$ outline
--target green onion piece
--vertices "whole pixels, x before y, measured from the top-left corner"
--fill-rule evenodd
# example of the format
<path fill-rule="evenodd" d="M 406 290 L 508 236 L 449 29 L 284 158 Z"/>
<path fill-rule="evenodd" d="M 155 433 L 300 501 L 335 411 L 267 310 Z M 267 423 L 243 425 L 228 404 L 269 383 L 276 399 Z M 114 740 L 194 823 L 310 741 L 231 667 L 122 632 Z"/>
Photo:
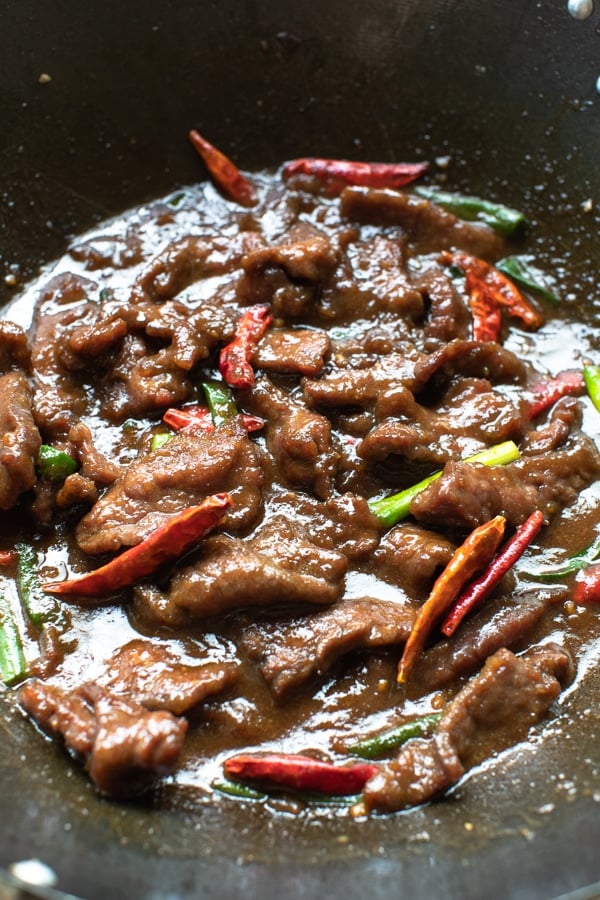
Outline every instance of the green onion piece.
<path fill-rule="evenodd" d="M 355 756 L 370 760 L 376 759 L 397 748 L 410 739 L 431 734 L 441 719 L 442 713 L 433 713 L 422 716 L 383 733 L 364 740 L 348 747 L 348 752 Z"/>
<path fill-rule="evenodd" d="M 213 782 L 211 786 L 213 789 L 227 795 L 247 800 L 263 800 L 267 797 L 266 793 L 257 790 L 239 782 L 226 780 L 228 781 L 223 781 Z"/>
<path fill-rule="evenodd" d="M 238 411 L 232 394 L 228 386 L 224 382 L 210 381 L 202 384 L 202 388 L 210 411 L 214 426 L 217 427 L 222 426 L 228 423 L 238 415 Z"/>
<path fill-rule="evenodd" d="M 596 409 L 600 412 L 600 366 L 594 365 L 586 365 L 583 370 L 585 384 L 589 396 Z"/>
<path fill-rule="evenodd" d="M 441 469 L 416 484 L 392 496 L 383 498 L 370 500 L 368 504 L 372 513 L 377 516 L 385 526 L 390 527 L 408 516 L 410 512 L 410 506 L 414 498 L 443 474 Z M 468 463 L 477 462 L 490 466 L 499 465 L 505 465 L 519 458 L 520 453 L 514 441 L 507 441 L 461 460 Z"/>
<path fill-rule="evenodd" d="M 78 468 L 78 464 L 76 460 L 66 452 L 58 450 L 48 445 L 41 446 L 38 456 L 36 468 L 39 476 L 51 481 L 63 481 L 69 475 L 74 473 Z"/>
<path fill-rule="evenodd" d="M 566 559 L 564 562 L 538 569 L 531 569 L 523 573 L 544 581 L 552 581 L 559 580 L 588 567 L 590 565 L 600 559 L 600 535 L 593 543 L 579 553 Z"/>
<path fill-rule="evenodd" d="M 162 447 L 172 439 L 174 435 L 170 433 L 166 432 L 161 432 L 153 435 L 151 440 L 150 449 L 152 452 Z"/>
<path fill-rule="evenodd" d="M 546 287 L 543 280 L 543 276 L 531 263 L 531 257 L 524 255 L 522 256 L 513 256 L 507 257 L 495 263 L 495 267 L 517 283 L 527 289 L 535 291 L 548 301 L 556 304 L 560 303 L 560 298 Z"/>
<path fill-rule="evenodd" d="M 28 618 L 37 629 L 41 630 L 45 624 L 51 623 L 61 626 L 66 626 L 66 618 L 63 610 L 56 600 L 43 591 L 37 572 L 38 562 L 37 552 L 30 544 L 20 543 L 15 546 L 18 553 L 17 575 L 16 580 L 18 593 L 24 610 Z"/>
<path fill-rule="evenodd" d="M 503 235 L 511 235 L 525 223 L 525 216 L 520 212 L 504 205 L 484 200 L 477 197 L 443 191 L 432 187 L 421 186 L 414 189 L 416 194 L 436 204 L 462 218 L 471 221 L 475 220 L 485 223 Z"/>
<path fill-rule="evenodd" d="M 9 685 L 27 676 L 27 671 L 22 642 L 17 623 L 9 602 L 5 596 L 0 593 L 0 674 L 3 682 Z"/>

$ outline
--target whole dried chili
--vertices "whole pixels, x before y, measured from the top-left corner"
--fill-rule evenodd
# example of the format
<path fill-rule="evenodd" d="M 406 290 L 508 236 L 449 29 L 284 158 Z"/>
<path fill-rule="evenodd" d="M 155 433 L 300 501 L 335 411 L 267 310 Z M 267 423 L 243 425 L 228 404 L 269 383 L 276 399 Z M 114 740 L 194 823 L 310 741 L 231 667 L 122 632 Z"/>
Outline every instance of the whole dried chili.
<path fill-rule="evenodd" d="M 436 581 L 428 598 L 420 609 L 404 649 L 398 670 L 398 683 L 404 683 L 411 669 L 424 647 L 427 639 L 435 624 L 448 609 L 461 589 L 479 571 L 487 566 L 493 557 L 503 536 L 506 520 L 504 516 L 500 515 L 473 530 L 463 543 L 455 552 L 443 571 Z"/>
<path fill-rule="evenodd" d="M 203 160 L 217 186 L 231 199 L 239 204 L 247 207 L 255 205 L 257 201 L 257 194 L 254 186 L 230 159 L 202 136 L 193 128 L 189 133 L 189 138 L 194 148 Z"/>
<path fill-rule="evenodd" d="M 501 309 L 506 309 L 508 315 L 518 318 L 526 325 L 533 328 L 540 327 L 543 321 L 541 316 L 524 297 L 512 281 L 494 267 L 485 261 L 460 251 L 442 253 L 440 261 L 448 265 L 456 265 L 464 271 L 470 306 L 473 318 L 473 336 L 476 341 L 499 341 L 501 328 Z"/>
<path fill-rule="evenodd" d="M 168 408 L 163 416 L 163 422 L 168 425 L 175 431 L 194 431 L 206 433 L 214 431 L 215 427 L 210 410 L 201 406 L 190 406 L 182 409 Z M 251 432 L 259 430 L 264 427 L 264 419 L 250 414 L 242 414 L 242 420 L 246 431 Z"/>
<path fill-rule="evenodd" d="M 448 637 L 452 635 L 467 614 L 477 607 L 487 596 L 520 557 L 538 533 L 543 523 L 543 515 L 541 511 L 537 510 L 520 526 L 512 537 L 490 563 L 486 571 L 470 584 L 456 601 L 441 627 L 441 631 Z"/>
<path fill-rule="evenodd" d="M 206 498 L 200 505 L 187 508 L 175 515 L 139 544 L 125 551 L 100 568 L 70 580 L 42 585 L 45 591 L 56 594 L 77 594 L 83 596 L 101 596 L 133 584 L 156 571 L 162 564 L 179 556 L 220 522 L 232 503 L 228 494 L 220 493 Z"/>
<path fill-rule="evenodd" d="M 365 763 L 358 763 L 342 766 L 326 762 L 302 755 L 273 753 L 264 755 L 241 754 L 225 760 L 224 769 L 227 776 L 301 791 L 310 791 L 336 795 L 354 794 L 361 791 L 365 784 L 379 770 L 376 765 Z"/>
<path fill-rule="evenodd" d="M 244 389 L 251 387 L 254 383 L 254 371 L 250 363 L 250 359 L 256 348 L 260 339 L 272 320 L 268 307 L 263 305 L 257 305 L 246 310 L 238 321 L 233 340 L 222 349 L 219 358 L 219 370 L 225 382 L 233 388 Z"/>
<path fill-rule="evenodd" d="M 532 399 L 528 408 L 528 415 L 530 419 L 536 418 L 541 413 L 548 409 L 563 396 L 572 395 L 580 395 L 584 393 L 586 388 L 583 373 L 579 370 L 568 370 L 560 373 L 556 376 L 539 382 L 532 387 Z"/>
<path fill-rule="evenodd" d="M 600 563 L 595 563 L 581 572 L 576 582 L 573 594 L 573 600 L 579 605 L 585 605 L 589 603 L 600 603 Z"/>
<path fill-rule="evenodd" d="M 331 196 L 338 194 L 348 185 L 396 189 L 406 186 L 417 179 L 426 172 L 429 166 L 427 162 L 415 163 L 385 163 L 342 160 L 322 158 L 300 158 L 285 162 L 282 171 L 283 180 L 287 180 L 298 175 L 311 176 L 317 179 Z"/>

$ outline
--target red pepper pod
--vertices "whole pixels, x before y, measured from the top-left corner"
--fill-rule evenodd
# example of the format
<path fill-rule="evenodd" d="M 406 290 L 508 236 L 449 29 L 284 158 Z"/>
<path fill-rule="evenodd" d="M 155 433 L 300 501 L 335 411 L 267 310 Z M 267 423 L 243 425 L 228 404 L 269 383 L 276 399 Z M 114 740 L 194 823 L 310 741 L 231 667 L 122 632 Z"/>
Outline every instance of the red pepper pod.
<path fill-rule="evenodd" d="M 282 170 L 283 179 L 287 180 L 298 175 L 312 176 L 318 179 L 330 195 L 338 194 L 348 185 L 395 189 L 399 189 L 413 182 L 428 170 L 428 162 L 414 163 L 386 163 L 340 160 L 324 158 L 299 158 L 285 163 Z"/>
<path fill-rule="evenodd" d="M 568 370 L 560 373 L 555 377 L 541 381 L 532 388 L 532 400 L 528 409 L 528 417 L 532 420 L 555 404 L 562 396 L 576 396 L 585 394 L 586 387 L 583 372 L 579 370 Z"/>
<path fill-rule="evenodd" d="M 253 185 L 231 160 L 195 130 L 190 130 L 189 138 L 194 148 L 202 158 L 208 170 L 216 184 L 229 198 L 241 205 L 249 207 L 255 205 L 257 201 L 256 191 Z"/>
<path fill-rule="evenodd" d="M 600 563 L 594 563 L 580 573 L 576 582 L 573 594 L 573 599 L 577 605 L 584 605 L 596 603 L 600 603 Z"/>
<path fill-rule="evenodd" d="M 240 389 L 246 389 L 254 385 L 254 372 L 250 360 L 262 336 L 272 320 L 268 306 L 258 305 L 247 309 L 240 318 L 237 324 L 233 340 L 222 349 L 219 358 L 219 369 L 223 379 L 229 386 Z"/>
<path fill-rule="evenodd" d="M 476 579 L 470 583 L 454 604 L 441 627 L 442 633 L 447 636 L 451 636 L 465 617 L 482 602 L 521 556 L 538 533 L 543 523 L 543 513 L 536 509 L 517 530 L 513 536 L 492 560 L 486 570 Z"/>
<path fill-rule="evenodd" d="M 232 503 L 228 494 L 220 493 L 208 497 L 200 504 L 186 509 L 176 514 L 139 544 L 128 549 L 98 569 L 67 581 L 44 584 L 42 589 L 53 594 L 76 594 L 84 596 L 101 596 L 131 585 L 152 574 L 163 564 L 181 555 L 198 540 L 220 523 Z"/>
<path fill-rule="evenodd" d="M 0 567 L 8 567 L 12 565 L 17 563 L 18 559 L 18 552 L 15 550 L 6 550 L 4 551 L 0 551 Z"/>
<path fill-rule="evenodd" d="M 210 411 L 205 407 L 196 406 L 181 409 L 171 408 L 167 409 L 161 420 L 175 431 L 193 431 L 206 433 L 214 431 L 214 425 Z M 264 427 L 265 420 L 257 416 L 243 413 L 242 418 L 243 425 L 247 432 L 258 431 Z"/>
<path fill-rule="evenodd" d="M 228 777 L 259 782 L 279 787 L 305 791 L 311 791 L 341 796 L 359 793 L 367 782 L 379 769 L 376 765 L 365 763 L 356 763 L 346 766 L 337 765 L 301 755 L 272 753 L 261 755 L 242 754 L 227 759 L 224 764 L 224 771 Z"/>

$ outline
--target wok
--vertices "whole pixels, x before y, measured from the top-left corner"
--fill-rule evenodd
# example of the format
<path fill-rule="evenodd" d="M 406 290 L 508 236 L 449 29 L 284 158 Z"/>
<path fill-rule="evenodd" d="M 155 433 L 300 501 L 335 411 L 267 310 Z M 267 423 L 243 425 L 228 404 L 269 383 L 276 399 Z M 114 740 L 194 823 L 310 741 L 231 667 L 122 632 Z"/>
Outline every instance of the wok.
<path fill-rule="evenodd" d="M 565 0 L 329 0 L 213 0 L 107 0 L 95 2 L 4 0 L 0 11 L 2 127 L 0 171 L 3 276 L 16 264 L 22 281 L 64 248 L 67 237 L 109 215 L 204 176 L 184 136 L 192 125 L 199 128 L 245 168 L 268 167 L 300 154 L 378 159 L 451 156 L 452 185 L 518 205 L 535 221 L 541 243 L 556 235 L 571 268 L 594 273 L 598 258 L 598 216 L 581 205 L 600 194 L 600 100 L 594 88 L 600 69 L 599 15 L 580 23 L 569 16 Z M 59 889 L 87 898 L 246 897 L 328 897 L 549 898 L 577 890 L 577 898 L 595 895 L 583 887 L 600 879 L 597 831 L 600 822 L 599 737 L 600 668 L 591 661 L 558 715 L 568 717 L 568 730 L 552 729 L 543 743 L 507 752 L 464 781 L 446 801 L 392 817 L 356 823 L 345 814 L 326 820 L 270 816 L 248 803 L 241 819 L 229 801 L 218 812 L 198 797 L 165 787 L 146 801 L 121 806 L 98 798 L 80 772 L 13 710 L 9 692 L 1 694 L 0 808 L 0 865 L 6 869 L 13 861 L 37 856 L 56 870 Z M 15 292 L 1 278 L 2 303 Z"/>

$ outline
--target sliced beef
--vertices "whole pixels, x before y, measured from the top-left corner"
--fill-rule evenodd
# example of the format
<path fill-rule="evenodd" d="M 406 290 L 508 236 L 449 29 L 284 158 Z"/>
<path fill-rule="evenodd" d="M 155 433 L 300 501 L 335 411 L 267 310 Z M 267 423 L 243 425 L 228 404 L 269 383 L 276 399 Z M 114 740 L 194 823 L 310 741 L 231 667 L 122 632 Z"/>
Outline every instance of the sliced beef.
<path fill-rule="evenodd" d="M 520 525 L 535 509 L 541 509 L 547 521 L 575 500 L 582 489 L 594 481 L 600 473 L 600 454 L 591 439 L 577 432 L 559 449 L 543 454 L 522 457 L 510 465 L 489 467 L 476 463 L 452 462 L 446 464 L 442 476 L 414 499 L 410 506 L 411 513 L 418 521 L 430 525 L 443 523 L 447 526 L 470 530 L 499 514 L 505 515 L 511 525 Z"/>
<path fill-rule="evenodd" d="M 430 738 L 411 741 L 404 746 L 394 760 L 384 765 L 365 785 L 363 796 L 367 809 L 390 812 L 423 803 L 437 796 L 457 781 L 466 769 L 476 764 L 488 755 L 511 746 L 524 738 L 529 728 L 544 716 L 571 674 L 572 664 L 568 654 L 558 646 L 550 644 L 517 658 L 510 650 L 500 649 L 488 659 L 480 674 L 466 685 L 445 710 L 435 735 Z"/>
<path fill-rule="evenodd" d="M 303 329 L 274 329 L 268 331 L 262 338 L 252 358 L 253 365 L 265 371 L 283 374 L 301 375 L 313 377 L 320 374 L 324 367 L 331 343 L 329 336 L 324 331 Z"/>
<path fill-rule="evenodd" d="M 117 269 L 124 269 L 142 262 L 143 258 L 143 244 L 138 234 L 132 229 L 128 229 L 124 234 L 96 236 L 85 241 L 78 242 L 72 245 L 69 252 L 72 258 L 84 264 L 84 268 L 91 271 L 108 268 Z"/>
<path fill-rule="evenodd" d="M 401 352 L 394 352 L 383 356 L 376 360 L 368 360 L 366 365 L 357 368 L 350 364 L 327 373 L 317 380 L 303 379 L 304 396 L 309 404 L 316 407 L 351 407 L 357 409 L 371 409 L 381 403 L 386 403 L 389 396 L 393 396 L 398 392 L 405 392 L 413 384 L 416 365 L 426 357 L 412 345 L 406 345 Z"/>
<path fill-rule="evenodd" d="M 166 711 L 149 711 L 133 700 L 123 697 L 117 697 L 98 685 L 86 684 L 72 692 L 68 692 L 48 683 L 33 679 L 20 690 L 20 702 L 24 709 L 45 730 L 62 736 L 68 749 L 82 757 L 90 777 L 100 792 L 109 796 L 121 798 L 137 794 L 149 787 L 157 778 L 169 774 L 175 767 L 182 749 L 188 723 Z"/>
<path fill-rule="evenodd" d="M 414 676 L 411 681 L 410 690 L 418 695 L 438 690 L 467 675 L 471 675 L 479 669 L 488 657 L 503 647 L 513 650 L 519 650 L 530 637 L 548 609 L 548 599 L 539 591 L 526 596 L 500 597 L 491 601 L 466 621 L 452 637 L 441 641 L 425 652 L 415 667 Z"/>
<path fill-rule="evenodd" d="M 399 586 L 410 596 L 420 597 L 429 592 L 436 577 L 449 561 L 456 549 L 450 541 L 436 533 L 408 523 L 403 523 L 389 530 L 383 537 L 373 556 L 378 577 L 385 581 Z"/>
<path fill-rule="evenodd" d="M 27 336 L 20 326 L 8 320 L 0 319 L 0 373 L 16 368 L 28 372 L 30 367 L 31 355 Z"/>
<path fill-rule="evenodd" d="M 521 402 L 513 403 L 491 386 L 486 379 L 462 378 L 454 382 L 434 409 L 416 402 L 409 390 L 397 391 L 378 402 L 378 413 L 385 412 L 389 417 L 372 429 L 357 448 L 358 454 L 372 464 L 384 462 L 391 456 L 400 457 L 435 468 L 443 466 L 449 456 L 460 458 L 471 455 L 491 445 L 508 440 L 519 440 L 529 425 L 528 421 L 524 416 Z"/>
<path fill-rule="evenodd" d="M 172 242 L 156 256 L 137 279 L 132 290 L 132 300 L 137 303 L 146 300 L 159 302 L 171 299 L 193 283 L 205 278 L 228 274 L 239 268 L 244 257 L 253 251 L 259 252 L 264 242 L 260 235 L 251 231 L 242 231 L 232 240 L 225 237 L 190 236 Z"/>
<path fill-rule="evenodd" d="M 6 510 L 14 506 L 21 494 L 31 488 L 36 480 L 35 464 L 41 444 L 41 438 L 32 414 L 32 394 L 27 380 L 23 373 L 16 370 L 0 376 L 0 509 Z"/>
<path fill-rule="evenodd" d="M 255 448 L 245 433 L 233 427 L 222 427 L 210 434 L 178 434 L 163 446 L 137 459 L 80 522 L 77 528 L 77 539 L 82 549 L 89 553 L 115 552 L 122 547 L 137 544 L 174 514 L 199 503 L 207 496 L 224 491 L 230 494 L 234 505 L 223 522 L 229 530 L 247 529 L 254 523 L 261 509 L 261 486 L 263 476 Z"/>
<path fill-rule="evenodd" d="M 97 321 L 99 306 L 88 298 L 98 287 L 92 282 L 70 273 L 64 273 L 51 280 L 37 300 L 32 329 L 32 367 L 34 375 L 34 417 L 39 428 L 51 437 L 64 437 L 68 431 L 85 413 L 88 407 L 89 393 L 84 386 L 78 372 L 72 369 L 72 358 L 68 346 L 67 335 L 74 324 L 89 326 Z"/>
<path fill-rule="evenodd" d="M 97 485 L 110 485 L 117 479 L 122 472 L 121 465 L 109 459 L 95 446 L 91 430 L 83 422 L 79 422 L 69 430 L 68 441 L 73 454 L 80 464 L 82 473 Z"/>
<path fill-rule="evenodd" d="M 354 650 L 374 648 L 404 643 L 410 633 L 416 613 L 415 607 L 409 603 L 404 604 L 370 598 L 351 598 L 336 604 L 332 609 L 284 622 L 258 624 L 246 630 L 241 644 L 251 658 L 260 661 L 260 670 L 274 695 L 279 698 L 289 690 L 301 684 L 314 675 L 322 675 L 342 656 Z"/>
<path fill-rule="evenodd" d="M 427 200 L 397 191 L 353 186 L 343 189 L 340 202 L 342 216 L 353 221 L 382 225 L 400 225 L 406 232 L 410 240 L 418 244 L 419 252 L 425 253 L 450 248 L 460 249 L 479 257 L 496 259 L 501 254 L 503 247 L 502 239 L 489 227 L 475 223 L 465 222 Z"/>
<path fill-rule="evenodd" d="M 509 350 L 493 342 L 482 342 L 467 340 L 453 339 L 448 344 L 421 358 L 415 367 L 414 378 L 410 386 L 412 391 L 417 394 L 426 388 L 431 392 L 449 384 L 456 375 L 486 379 L 495 384 L 517 384 L 525 386 L 528 378 L 532 377 L 532 371 L 526 363 Z"/>
<path fill-rule="evenodd" d="M 312 542 L 300 528 L 285 520 L 273 519 L 256 536 L 247 542 L 221 535 L 205 540 L 195 563 L 177 571 L 171 582 L 167 596 L 168 605 L 159 609 L 152 594 L 146 594 L 147 599 L 155 601 L 154 610 L 167 622 L 174 621 L 174 612 L 198 619 L 222 614 L 232 609 L 287 604 L 331 604 L 341 596 L 347 567 L 347 557 L 334 550 L 324 550 Z"/>
<path fill-rule="evenodd" d="M 471 314 L 464 299 L 453 284 L 451 279 L 444 273 L 432 268 L 426 271 L 414 280 L 415 286 L 422 294 L 427 312 L 427 317 L 423 330 L 424 345 L 427 350 L 433 350 L 440 344 L 444 345 L 455 339 L 467 339 L 471 322 Z"/>
<path fill-rule="evenodd" d="M 148 710 L 167 710 L 176 715 L 181 715 L 213 695 L 223 692 L 237 681 L 239 665 L 233 662 L 214 662 L 210 661 L 195 665 L 186 664 L 174 653 L 155 641 L 135 639 L 122 646 L 107 662 L 106 673 L 101 675 L 97 681 L 109 690 L 112 695 L 132 699 Z"/>
<path fill-rule="evenodd" d="M 250 410 L 266 418 L 265 435 L 267 446 L 281 474 L 292 485 L 312 490 L 316 496 L 323 499 L 330 495 L 337 466 L 338 454 L 333 444 L 330 421 L 323 416 L 306 408 L 302 402 L 293 399 L 264 377 L 257 381 L 247 396 L 247 405 Z"/>
<path fill-rule="evenodd" d="M 98 490 L 94 480 L 78 472 L 68 475 L 57 491 L 55 497 L 55 502 L 58 509 L 64 509 L 83 504 L 87 506 L 93 505 L 98 500 Z"/>
<path fill-rule="evenodd" d="M 305 282 L 320 282 L 327 279 L 338 264 L 339 252 L 324 233 L 308 223 L 299 223 L 291 229 L 282 243 L 267 247 L 253 249 L 244 256 L 242 263 L 245 273 L 256 276 L 268 269 L 281 268 L 290 279 Z"/>

